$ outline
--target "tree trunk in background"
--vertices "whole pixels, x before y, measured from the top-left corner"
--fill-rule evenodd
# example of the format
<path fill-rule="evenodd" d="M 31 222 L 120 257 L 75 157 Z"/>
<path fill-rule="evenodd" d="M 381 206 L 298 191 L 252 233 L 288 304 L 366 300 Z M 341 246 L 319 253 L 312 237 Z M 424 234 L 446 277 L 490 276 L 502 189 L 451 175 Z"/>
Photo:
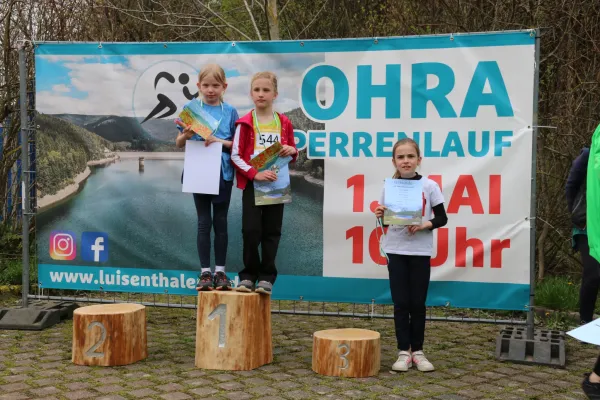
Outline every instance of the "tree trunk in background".
<path fill-rule="evenodd" d="M 267 0 L 266 12 L 268 21 L 269 31 L 269 36 L 270 40 L 280 40 L 279 28 L 278 13 L 277 4 L 277 0 Z"/>

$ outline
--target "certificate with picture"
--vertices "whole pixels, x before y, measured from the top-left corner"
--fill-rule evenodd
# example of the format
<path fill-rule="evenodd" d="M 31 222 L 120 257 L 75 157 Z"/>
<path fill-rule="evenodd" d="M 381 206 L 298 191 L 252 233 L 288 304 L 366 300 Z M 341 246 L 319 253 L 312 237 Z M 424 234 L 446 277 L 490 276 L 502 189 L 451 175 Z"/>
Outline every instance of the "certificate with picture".
<path fill-rule="evenodd" d="M 389 178 L 385 180 L 384 191 L 384 206 L 387 208 L 384 213 L 383 221 L 384 225 L 420 225 L 422 222 L 423 200 L 422 189 L 422 180 L 395 179 Z"/>

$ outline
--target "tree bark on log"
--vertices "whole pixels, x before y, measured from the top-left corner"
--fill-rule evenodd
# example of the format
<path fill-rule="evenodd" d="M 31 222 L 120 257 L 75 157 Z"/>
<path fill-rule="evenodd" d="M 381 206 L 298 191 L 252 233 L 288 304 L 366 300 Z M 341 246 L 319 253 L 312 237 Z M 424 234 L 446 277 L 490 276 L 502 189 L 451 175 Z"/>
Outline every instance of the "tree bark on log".
<path fill-rule="evenodd" d="M 367 377 L 377 375 L 379 371 L 381 355 L 380 344 L 380 334 L 374 331 L 361 329 L 348 328 L 346 329 L 335 329 L 318 331 L 313 334 L 313 350 L 312 367 L 313 371 L 321 375 L 347 377 Z"/>
<path fill-rule="evenodd" d="M 271 319 L 270 296 L 264 296 L 257 293 L 241 293 L 233 291 L 214 291 L 210 292 L 199 292 L 198 301 L 195 363 L 196 367 L 206 369 L 231 370 L 252 370 L 273 361 Z"/>
<path fill-rule="evenodd" d="M 147 357 L 147 331 L 145 306 L 136 304 L 104 304 L 78 308 L 73 313 L 73 329 L 72 362 L 78 365 L 103 366 L 116 366 L 132 364 Z"/>

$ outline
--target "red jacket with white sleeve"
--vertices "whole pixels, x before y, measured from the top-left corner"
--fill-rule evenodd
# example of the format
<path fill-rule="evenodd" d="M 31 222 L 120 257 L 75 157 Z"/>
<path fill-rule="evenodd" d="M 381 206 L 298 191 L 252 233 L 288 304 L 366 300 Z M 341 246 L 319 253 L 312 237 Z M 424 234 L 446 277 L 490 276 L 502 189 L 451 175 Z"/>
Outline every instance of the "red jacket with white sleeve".
<path fill-rule="evenodd" d="M 233 141 L 231 155 L 231 159 L 236 171 L 237 188 L 244 190 L 249 180 L 253 180 L 258 171 L 249 164 L 254 151 L 255 133 L 252 115 L 252 110 L 243 117 L 236 121 L 236 129 Z M 296 149 L 296 153 L 292 157 L 292 162 L 295 162 L 298 154 L 295 143 L 293 127 L 289 119 L 283 114 L 277 113 L 281 124 L 281 144 L 291 146 Z"/>

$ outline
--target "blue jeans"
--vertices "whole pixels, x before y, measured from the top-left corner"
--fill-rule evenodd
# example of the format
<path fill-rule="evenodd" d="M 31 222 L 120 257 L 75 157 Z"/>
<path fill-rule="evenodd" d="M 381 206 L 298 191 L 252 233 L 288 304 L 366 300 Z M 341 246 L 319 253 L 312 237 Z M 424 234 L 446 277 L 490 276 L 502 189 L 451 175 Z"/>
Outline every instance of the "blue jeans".
<path fill-rule="evenodd" d="M 201 268 L 211 268 L 211 228 L 214 228 L 215 235 L 214 239 L 215 265 L 221 266 L 225 266 L 227 253 L 228 241 L 228 235 L 227 216 L 231 197 L 227 197 L 225 201 L 214 203 L 215 195 L 193 194 L 198 220 L 197 243 L 197 247 Z"/>

